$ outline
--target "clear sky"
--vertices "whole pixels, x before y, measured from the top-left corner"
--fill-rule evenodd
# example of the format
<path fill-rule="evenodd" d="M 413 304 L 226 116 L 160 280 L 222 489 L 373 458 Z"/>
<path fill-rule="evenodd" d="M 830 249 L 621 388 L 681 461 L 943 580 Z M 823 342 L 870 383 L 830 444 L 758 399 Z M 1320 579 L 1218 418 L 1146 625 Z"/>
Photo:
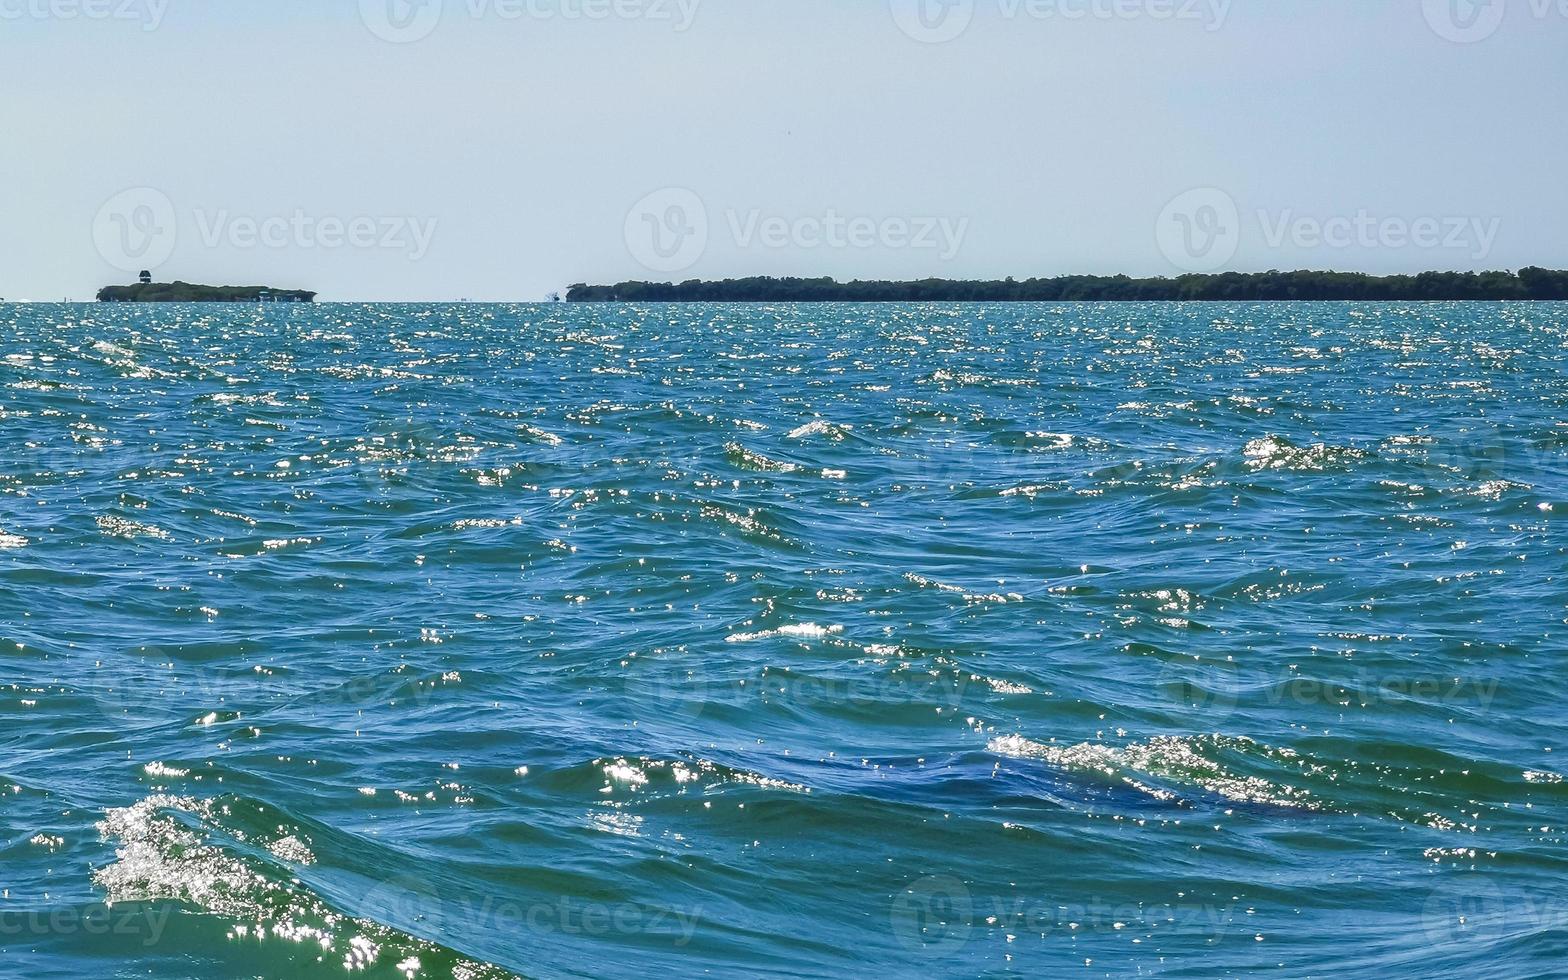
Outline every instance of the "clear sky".
<path fill-rule="evenodd" d="M 775 275 L 900 278 L 1331 268 L 1380 272 L 1568 265 L 1568 8 L 1551 0 L 621 0 L 0 0 L 0 297 L 80 299 L 149 265 L 160 280 L 299 286 L 342 300 L 533 300 L 576 281 Z"/>

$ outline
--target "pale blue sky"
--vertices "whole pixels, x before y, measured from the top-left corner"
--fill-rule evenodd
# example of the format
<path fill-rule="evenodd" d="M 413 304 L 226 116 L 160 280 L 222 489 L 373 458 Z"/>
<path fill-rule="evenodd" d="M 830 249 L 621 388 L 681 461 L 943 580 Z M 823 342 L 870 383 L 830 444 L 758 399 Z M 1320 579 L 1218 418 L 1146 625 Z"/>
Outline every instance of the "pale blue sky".
<path fill-rule="evenodd" d="M 327 300 L 535 299 L 572 282 L 775 274 L 875 278 L 1031 276 L 1077 273 L 1177 274 L 1189 267 L 1354 269 L 1377 272 L 1568 265 L 1568 126 L 1568 13 L 1542 0 L 1508 0 L 1500 21 L 1464 0 L 998 0 L 960 0 L 947 19 L 910 19 L 913 0 L 618 0 L 532 0 L 503 13 L 505 0 L 445 0 L 440 16 L 388 42 L 385 0 L 0 0 L 0 297 L 88 299 L 99 285 L 133 278 L 115 267 L 166 251 L 156 277 L 314 288 Z M 1184 256 L 1167 205 L 1195 187 L 1223 205 L 1196 217 L 1234 222 L 1230 244 Z M 647 235 L 690 234 L 650 251 Z M 112 16 L 78 15 L 85 4 L 104 3 Z M 599 3 L 609 18 L 574 17 Z"/>

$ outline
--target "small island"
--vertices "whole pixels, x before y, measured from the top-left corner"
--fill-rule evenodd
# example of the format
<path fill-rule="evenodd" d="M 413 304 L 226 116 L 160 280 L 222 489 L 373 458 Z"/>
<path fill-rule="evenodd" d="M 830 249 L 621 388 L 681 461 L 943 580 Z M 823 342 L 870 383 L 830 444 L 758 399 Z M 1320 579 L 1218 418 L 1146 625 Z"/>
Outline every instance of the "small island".
<path fill-rule="evenodd" d="M 179 281 L 171 283 L 152 283 L 150 273 L 142 272 L 139 283 L 133 285 L 104 287 L 97 294 L 98 302 L 134 303 L 313 303 L 317 294 L 310 291 L 280 289 L 263 286 L 211 286 L 191 284 Z"/>
<path fill-rule="evenodd" d="M 753 278 L 712 281 L 691 280 L 681 283 L 625 282 L 615 285 L 573 284 L 566 295 L 569 302 L 768 302 L 791 303 L 828 302 L 1136 302 L 1207 301 L 1240 302 L 1304 301 L 1404 301 L 1568 300 L 1568 272 L 1529 267 L 1517 272 L 1429 272 L 1416 275 L 1374 276 L 1368 274 L 1308 271 L 1185 275 L 1174 278 L 1133 278 L 1123 275 L 965 281 L 930 279 L 912 282 L 859 281 L 840 283 L 831 278 Z"/>

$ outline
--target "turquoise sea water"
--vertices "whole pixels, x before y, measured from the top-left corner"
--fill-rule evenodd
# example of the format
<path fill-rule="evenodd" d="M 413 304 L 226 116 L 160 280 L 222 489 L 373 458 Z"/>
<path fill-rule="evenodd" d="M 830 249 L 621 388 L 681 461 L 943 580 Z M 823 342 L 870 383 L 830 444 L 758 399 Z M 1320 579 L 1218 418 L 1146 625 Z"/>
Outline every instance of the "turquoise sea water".
<path fill-rule="evenodd" d="M 1564 710 L 1568 565 L 1568 306 L 1323 304 L 1264 306 L 386 307 L 0 306 L 0 975 L 108 977 L 895 976 L 1546 976 L 1568 953 L 1568 710 Z"/>

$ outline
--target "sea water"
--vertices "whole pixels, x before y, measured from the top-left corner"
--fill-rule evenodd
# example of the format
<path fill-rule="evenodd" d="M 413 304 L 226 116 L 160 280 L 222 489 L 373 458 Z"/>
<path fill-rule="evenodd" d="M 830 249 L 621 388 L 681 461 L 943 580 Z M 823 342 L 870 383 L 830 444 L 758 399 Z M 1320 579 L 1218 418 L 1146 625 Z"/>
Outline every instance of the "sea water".
<path fill-rule="evenodd" d="M 1568 614 L 1568 307 L 1553 304 L 0 307 L 0 975 L 120 977 L 846 976 L 1547 975 L 1568 955 L 1566 625 Z"/>

